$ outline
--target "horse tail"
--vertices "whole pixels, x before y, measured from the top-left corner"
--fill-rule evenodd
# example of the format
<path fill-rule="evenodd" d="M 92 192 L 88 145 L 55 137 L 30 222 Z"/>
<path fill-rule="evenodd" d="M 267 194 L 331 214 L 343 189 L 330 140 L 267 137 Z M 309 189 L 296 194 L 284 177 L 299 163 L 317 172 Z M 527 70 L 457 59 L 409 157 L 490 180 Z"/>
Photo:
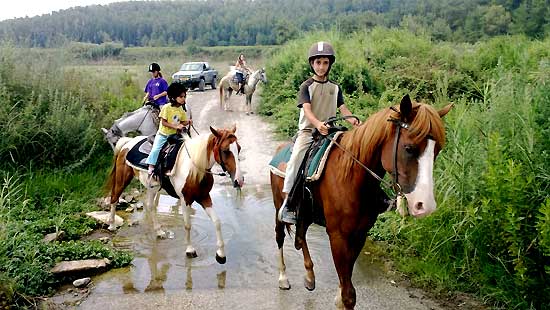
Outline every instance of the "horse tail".
<path fill-rule="evenodd" d="M 115 160 L 118 154 L 121 150 L 123 146 L 131 140 L 134 138 L 128 137 L 121 137 L 117 142 L 114 150 Z"/>
<path fill-rule="evenodd" d="M 224 84 L 223 84 L 225 80 L 224 81 L 225 77 L 220 80 L 219 95 L 220 108 L 223 108 L 223 92 Z"/>

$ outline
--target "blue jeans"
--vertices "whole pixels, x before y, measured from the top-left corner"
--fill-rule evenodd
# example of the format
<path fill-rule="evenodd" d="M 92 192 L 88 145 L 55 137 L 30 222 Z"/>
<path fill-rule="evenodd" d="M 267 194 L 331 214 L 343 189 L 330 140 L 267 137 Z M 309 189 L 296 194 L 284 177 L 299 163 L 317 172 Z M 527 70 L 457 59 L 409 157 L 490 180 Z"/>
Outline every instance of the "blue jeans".
<path fill-rule="evenodd" d="M 160 151 L 162 147 L 166 142 L 168 136 L 164 135 L 157 131 L 151 151 L 146 161 L 147 164 L 152 165 L 156 165 Z"/>
<path fill-rule="evenodd" d="M 239 72 L 236 72 L 236 75 L 238 83 L 243 83 L 244 81 L 244 77 L 243 73 Z"/>

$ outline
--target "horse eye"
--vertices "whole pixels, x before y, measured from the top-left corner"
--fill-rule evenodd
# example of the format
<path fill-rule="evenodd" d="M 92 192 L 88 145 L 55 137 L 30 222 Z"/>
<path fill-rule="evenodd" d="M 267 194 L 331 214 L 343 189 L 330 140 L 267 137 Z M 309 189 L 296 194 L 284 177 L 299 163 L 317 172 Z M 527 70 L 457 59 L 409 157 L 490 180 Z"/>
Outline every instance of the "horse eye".
<path fill-rule="evenodd" d="M 412 156 L 417 156 L 418 154 L 418 148 L 414 145 L 406 145 L 404 146 L 406 153 Z"/>

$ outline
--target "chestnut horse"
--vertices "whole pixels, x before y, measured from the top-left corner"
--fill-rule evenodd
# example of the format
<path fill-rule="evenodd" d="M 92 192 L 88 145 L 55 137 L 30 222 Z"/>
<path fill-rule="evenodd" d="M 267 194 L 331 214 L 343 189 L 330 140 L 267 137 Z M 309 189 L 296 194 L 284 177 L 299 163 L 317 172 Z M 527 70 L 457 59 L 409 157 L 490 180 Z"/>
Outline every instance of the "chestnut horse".
<path fill-rule="evenodd" d="M 380 187 L 382 183 L 388 186 L 387 181 L 381 179 L 386 172 L 393 176 L 395 188 L 406 197 L 409 213 L 416 217 L 426 216 L 434 211 L 436 207 L 433 190 L 433 166 L 435 158 L 444 145 L 445 133 L 442 117 L 452 108 L 451 104 L 439 111 L 426 104 L 412 103 L 408 95 L 402 98 L 401 105 L 382 110 L 371 116 L 359 127 L 342 134 L 326 159 L 325 169 L 319 180 L 309 184 L 314 207 L 321 208 L 326 221 L 326 230 L 329 237 L 333 259 L 339 279 L 339 291 L 335 299 L 337 308 L 354 309 L 356 302 L 356 293 L 352 281 L 352 271 L 366 239 L 368 230 L 373 226 L 379 214 L 387 210 L 386 196 Z M 285 228 L 290 231 L 290 226 L 279 221 L 276 216 L 276 240 L 279 250 L 279 289 L 290 289 L 290 284 L 286 275 L 283 251 Z M 315 287 L 315 278 L 313 265 L 305 238 L 300 238 L 298 232 L 294 246 L 303 250 L 306 288 L 312 291 Z M 277 214 L 283 201 L 282 190 L 284 179 L 271 171 L 271 184 L 274 202 Z M 302 228 L 304 237 L 311 220 L 299 222 L 297 226 L 299 232 Z M 282 163 L 279 167 L 283 172 L 286 164 Z"/>
<path fill-rule="evenodd" d="M 241 188 L 243 181 L 243 177 L 240 169 L 238 156 L 240 149 L 235 133 L 236 125 L 232 128 L 216 130 L 210 126 L 211 134 L 207 136 L 203 135 L 185 141 L 179 150 L 176 161 L 169 180 L 178 195 L 183 209 L 187 244 L 186 253 L 188 257 L 197 257 L 196 251 L 191 244 L 191 224 L 190 220 L 191 204 L 195 201 L 201 205 L 215 226 L 217 242 L 216 260 L 222 264 L 226 261 L 220 221 L 212 206 L 212 200 L 209 194 L 213 186 L 213 177 L 211 169 L 215 163 L 219 164 L 230 177 L 235 187 Z M 116 204 L 122 192 L 135 176 L 147 189 L 146 212 L 151 215 L 154 230 L 160 238 L 167 234 L 161 230 L 156 218 L 156 207 L 159 197 L 160 183 L 149 176 L 147 171 L 136 169 L 127 164 L 126 155 L 135 144 L 145 137 L 141 136 L 132 139 L 126 138 L 120 139 L 115 150 L 115 160 L 107 185 L 111 192 L 110 201 L 111 205 L 110 224 L 114 222 Z M 115 229 L 114 223 L 108 227 L 111 230 Z"/>

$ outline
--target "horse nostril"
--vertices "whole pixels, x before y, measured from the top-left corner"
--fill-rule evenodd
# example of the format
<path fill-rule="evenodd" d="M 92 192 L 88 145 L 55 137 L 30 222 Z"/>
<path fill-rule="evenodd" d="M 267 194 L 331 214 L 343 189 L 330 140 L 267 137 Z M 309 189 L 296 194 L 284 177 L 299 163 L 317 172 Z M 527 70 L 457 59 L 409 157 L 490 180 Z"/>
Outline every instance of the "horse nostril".
<path fill-rule="evenodd" d="M 417 202 L 415 205 L 415 209 L 418 210 L 422 210 L 423 208 L 423 202 Z"/>

